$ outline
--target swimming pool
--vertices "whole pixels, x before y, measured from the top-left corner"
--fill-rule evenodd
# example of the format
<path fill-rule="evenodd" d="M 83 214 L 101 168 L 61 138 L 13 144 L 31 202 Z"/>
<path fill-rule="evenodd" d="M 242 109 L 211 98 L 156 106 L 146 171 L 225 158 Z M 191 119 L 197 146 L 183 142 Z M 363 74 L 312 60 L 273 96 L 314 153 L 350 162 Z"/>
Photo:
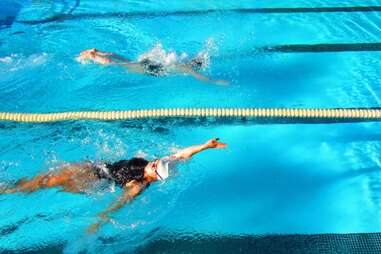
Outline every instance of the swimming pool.
<path fill-rule="evenodd" d="M 380 41 L 380 1 L 368 1 L 245 1 L 223 3 L 216 1 L 178 1 L 171 3 L 164 1 L 43 1 L 7 1 L 7 8 L 1 8 L 0 51 L 0 112 L 44 112 L 143 109 L 187 107 L 288 107 L 311 108 L 380 107 L 380 52 L 377 48 Z M 179 174 L 164 184 L 153 185 L 136 200 L 113 216 L 118 223 L 104 226 L 96 235 L 86 235 L 85 229 L 119 192 L 104 191 L 87 196 L 62 193 L 51 190 L 25 195 L 20 194 L 1 196 L 0 249 L 18 252 L 40 250 L 58 245 L 65 253 L 77 253 L 83 250 L 106 253 L 135 251 L 165 234 L 170 241 L 182 236 L 196 242 L 205 234 L 211 239 L 232 236 L 283 234 L 360 233 L 380 232 L 380 136 L 379 123 L 315 124 L 254 124 L 199 121 L 185 122 L 150 120 L 144 123 L 131 121 L 100 122 L 90 121 L 75 121 L 45 124 L 0 123 L 0 175 L 3 182 L 12 181 L 57 167 L 62 163 L 94 159 L 116 160 L 142 154 L 150 159 L 168 154 L 180 147 L 202 142 L 213 137 L 219 137 L 229 145 L 229 150 L 208 152 L 179 167 Z M 160 78 L 129 73 L 122 68 L 80 64 L 74 59 L 82 50 L 94 47 L 135 59 L 160 43 L 166 51 L 174 50 L 178 56 L 183 52 L 191 57 L 202 51 L 207 51 L 212 61 L 204 73 L 213 78 L 229 80 L 231 84 L 227 87 L 205 83 L 184 75 L 177 75 Z"/>

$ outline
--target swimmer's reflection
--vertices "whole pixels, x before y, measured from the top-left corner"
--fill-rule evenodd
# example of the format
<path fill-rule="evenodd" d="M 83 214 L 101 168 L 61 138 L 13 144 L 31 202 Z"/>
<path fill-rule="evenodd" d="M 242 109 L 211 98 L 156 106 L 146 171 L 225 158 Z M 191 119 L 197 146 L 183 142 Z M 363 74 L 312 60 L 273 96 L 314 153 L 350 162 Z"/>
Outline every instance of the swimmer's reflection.
<path fill-rule="evenodd" d="M 148 161 L 142 158 L 133 158 L 129 160 L 123 160 L 112 163 L 104 162 L 98 162 L 94 163 L 88 162 L 71 164 L 56 172 L 51 172 L 38 175 L 29 180 L 22 178 L 14 186 L 0 190 L 0 193 L 7 194 L 19 192 L 30 193 L 43 189 L 57 187 L 62 187 L 61 192 L 80 193 L 84 193 L 89 189 L 94 186 L 94 183 L 104 180 L 112 182 L 123 188 L 123 194 L 104 211 L 98 214 L 99 221 L 95 223 L 88 228 L 88 232 L 94 232 L 103 224 L 111 220 L 109 214 L 123 207 L 126 203 L 130 202 L 139 194 L 148 187 L 151 183 L 168 178 L 175 163 L 189 159 L 195 154 L 207 149 L 214 148 L 226 148 L 227 145 L 218 141 L 218 139 L 212 139 L 202 144 L 188 147 L 172 155 L 152 161 Z"/>

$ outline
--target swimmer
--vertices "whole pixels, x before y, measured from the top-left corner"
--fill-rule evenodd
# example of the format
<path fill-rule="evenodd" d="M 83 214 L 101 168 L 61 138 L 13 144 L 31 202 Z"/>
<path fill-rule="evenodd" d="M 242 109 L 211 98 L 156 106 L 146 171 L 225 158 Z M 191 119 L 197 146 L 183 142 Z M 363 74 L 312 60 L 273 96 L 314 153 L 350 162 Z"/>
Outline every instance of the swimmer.
<path fill-rule="evenodd" d="M 181 74 L 190 75 L 199 80 L 220 85 L 228 85 L 228 81 L 222 80 L 213 80 L 197 72 L 204 67 L 204 61 L 201 57 L 197 57 L 185 63 L 176 62 L 171 64 L 164 64 L 153 60 L 147 57 L 139 60 L 140 61 L 133 61 L 113 53 L 107 52 L 102 52 L 94 48 L 86 50 L 82 51 L 78 57 L 76 58 L 78 62 L 84 63 L 95 62 L 93 63 L 104 65 L 116 65 L 121 66 L 127 68 L 129 72 L 141 74 L 146 74 L 158 77 L 159 76 L 164 76 L 170 73 L 174 73 Z"/>
<path fill-rule="evenodd" d="M 174 154 L 157 160 L 149 161 L 142 158 L 133 158 L 129 160 L 121 160 L 113 163 L 105 162 L 87 162 L 68 165 L 56 172 L 51 172 L 38 175 L 29 180 L 23 178 L 16 182 L 15 186 L 1 190 L 0 194 L 9 194 L 18 192 L 27 193 L 31 193 L 48 188 L 61 187 L 60 192 L 83 193 L 92 188 L 98 182 L 102 180 L 115 184 L 123 189 L 121 196 L 104 211 L 98 214 L 99 221 L 90 226 L 87 230 L 90 233 L 94 232 L 102 225 L 107 222 L 112 220 L 109 216 L 109 214 L 118 210 L 131 201 L 138 195 L 144 191 L 151 183 L 168 179 L 175 162 L 187 160 L 197 153 L 212 148 L 227 148 L 226 144 L 219 142 L 217 138 L 208 141 L 203 144 L 191 146 L 181 150 Z"/>

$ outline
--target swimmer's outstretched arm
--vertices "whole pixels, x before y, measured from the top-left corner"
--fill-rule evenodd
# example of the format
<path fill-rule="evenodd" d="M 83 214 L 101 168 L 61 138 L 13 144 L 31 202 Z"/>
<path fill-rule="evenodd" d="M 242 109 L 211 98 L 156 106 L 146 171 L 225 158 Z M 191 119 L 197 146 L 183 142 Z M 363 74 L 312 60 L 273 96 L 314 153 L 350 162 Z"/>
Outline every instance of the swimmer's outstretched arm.
<path fill-rule="evenodd" d="M 185 148 L 173 155 L 166 157 L 162 158 L 165 160 L 185 160 L 189 159 L 194 155 L 198 153 L 207 149 L 213 148 L 217 148 L 222 149 L 220 148 L 225 148 L 228 146 L 224 143 L 220 142 L 218 142 L 219 138 L 215 138 L 210 140 L 209 140 L 205 143 L 204 144 L 196 145 Z"/>
<path fill-rule="evenodd" d="M 118 63 L 129 63 L 132 61 L 128 59 L 117 54 L 110 52 L 105 52 L 97 51 L 97 55 L 109 58 L 109 59 L 114 61 Z"/>
<path fill-rule="evenodd" d="M 131 60 L 121 56 L 114 53 L 109 53 L 109 55 L 108 55 L 111 59 L 116 60 L 122 63 L 128 63 L 132 62 Z"/>
<path fill-rule="evenodd" d="M 114 54 L 115 53 L 109 52 L 103 52 L 97 51 L 96 54 L 102 56 L 113 56 Z"/>
<path fill-rule="evenodd" d="M 95 223 L 88 227 L 87 231 L 88 233 L 92 233 L 96 232 L 98 228 L 107 222 L 113 220 L 107 216 L 111 213 L 116 211 L 123 207 L 126 204 L 130 202 L 146 188 L 146 184 L 140 183 L 134 180 L 128 182 L 124 188 L 123 193 L 119 199 L 112 203 L 111 204 L 108 208 L 108 209 L 103 212 L 98 214 L 99 220 L 99 221 Z"/>

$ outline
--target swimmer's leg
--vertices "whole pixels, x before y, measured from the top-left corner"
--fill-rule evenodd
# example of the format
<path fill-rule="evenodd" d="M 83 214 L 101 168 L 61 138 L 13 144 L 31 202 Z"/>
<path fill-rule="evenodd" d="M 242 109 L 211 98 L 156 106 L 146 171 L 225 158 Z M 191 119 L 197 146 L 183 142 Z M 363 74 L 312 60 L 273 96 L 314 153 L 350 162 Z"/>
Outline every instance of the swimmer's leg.
<path fill-rule="evenodd" d="M 14 187 L 0 190 L 0 194 L 7 194 L 19 192 L 30 193 L 43 189 L 57 187 L 62 186 L 64 191 L 76 193 L 82 192 L 82 189 L 87 186 L 86 183 L 87 180 L 95 179 L 94 175 L 89 173 L 90 168 L 89 165 L 72 165 L 62 169 L 62 170 L 57 173 L 50 173 L 43 174 L 36 176 L 29 180 L 25 178 L 20 179 L 15 185 Z"/>
<path fill-rule="evenodd" d="M 23 178 L 18 181 L 17 182 L 14 187 L 5 189 L 0 191 L 1 194 L 7 194 L 19 192 L 30 193 L 37 191 L 43 188 L 55 187 L 60 185 L 61 182 L 62 184 L 62 179 L 58 176 L 53 175 L 49 174 L 43 174 L 35 177 L 29 180 L 26 180 L 26 178 Z"/>
<path fill-rule="evenodd" d="M 107 57 L 108 56 L 111 60 L 115 60 L 113 61 L 120 64 L 127 64 L 132 62 L 131 60 L 116 54 L 112 53 L 108 53 Z"/>
<path fill-rule="evenodd" d="M 66 184 L 62 186 L 63 188 L 57 192 L 61 192 L 78 193 L 84 193 L 84 192 L 83 188 L 81 188 L 78 186 L 74 184 L 69 182 L 69 183 Z"/>

